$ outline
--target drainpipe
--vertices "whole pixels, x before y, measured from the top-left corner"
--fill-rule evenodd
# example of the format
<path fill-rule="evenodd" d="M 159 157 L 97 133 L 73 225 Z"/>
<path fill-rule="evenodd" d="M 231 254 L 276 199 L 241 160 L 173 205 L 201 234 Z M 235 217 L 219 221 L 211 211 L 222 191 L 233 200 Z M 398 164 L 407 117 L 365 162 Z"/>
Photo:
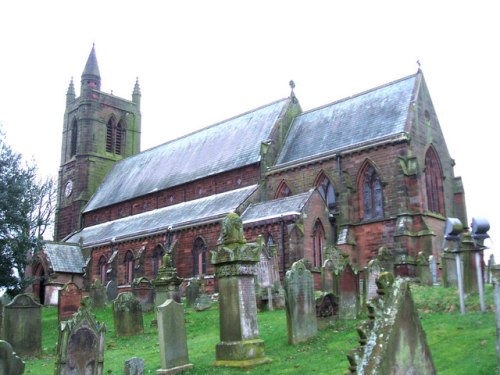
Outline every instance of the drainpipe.
<path fill-rule="evenodd" d="M 283 219 L 283 215 L 281 215 L 281 222 L 280 220 L 281 228 L 281 244 L 282 250 L 283 268 L 283 280 L 286 274 L 285 254 L 285 238 L 284 227 L 285 223 Z"/>

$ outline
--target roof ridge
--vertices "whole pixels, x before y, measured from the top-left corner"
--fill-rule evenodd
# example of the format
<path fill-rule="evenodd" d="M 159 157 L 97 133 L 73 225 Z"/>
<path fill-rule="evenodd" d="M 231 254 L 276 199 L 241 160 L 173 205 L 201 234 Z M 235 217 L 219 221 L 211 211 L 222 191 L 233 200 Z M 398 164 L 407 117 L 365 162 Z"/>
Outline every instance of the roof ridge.
<path fill-rule="evenodd" d="M 297 116 L 297 117 L 323 109 L 339 103 L 344 102 L 357 97 L 362 96 L 367 94 L 398 83 L 409 79 L 417 76 L 421 72 L 419 72 L 388 82 L 360 92 L 337 100 L 315 108 L 305 111 Z"/>

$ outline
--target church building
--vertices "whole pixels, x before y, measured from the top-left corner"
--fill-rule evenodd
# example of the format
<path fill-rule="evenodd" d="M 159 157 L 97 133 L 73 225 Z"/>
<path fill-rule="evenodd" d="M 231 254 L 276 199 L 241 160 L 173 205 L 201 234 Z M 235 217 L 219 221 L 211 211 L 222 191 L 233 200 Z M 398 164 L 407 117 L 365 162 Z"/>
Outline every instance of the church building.
<path fill-rule="evenodd" d="M 145 151 L 140 151 L 141 121 L 141 92 L 137 80 L 130 100 L 102 92 L 96 53 L 93 47 L 81 77 L 80 96 L 76 96 L 73 80 L 68 87 L 62 135 L 61 163 L 59 173 L 55 239 L 61 247 L 79 249 L 84 263 L 80 275 L 84 287 L 99 279 L 104 285 L 112 279 L 123 289 L 128 289 L 134 279 L 144 276 L 152 280 L 158 272 L 165 252 L 170 252 L 180 278 L 187 279 L 201 275 L 215 288 L 210 253 L 216 247 L 223 218 L 229 213 L 238 213 L 242 219 L 246 238 L 253 242 L 261 234 L 268 248 L 274 249 L 281 279 L 294 261 L 307 258 L 318 286 L 326 248 L 336 246 L 348 254 L 352 263 L 361 270 L 384 247 L 395 254 L 401 273 L 412 276 L 416 270 L 414 260 L 420 251 L 439 258 L 446 217 L 456 217 L 466 224 L 465 199 L 461 179 L 454 176 L 454 161 L 450 155 L 421 70 L 412 75 L 308 111 L 303 111 L 292 89 L 290 96 L 264 105 Z"/>

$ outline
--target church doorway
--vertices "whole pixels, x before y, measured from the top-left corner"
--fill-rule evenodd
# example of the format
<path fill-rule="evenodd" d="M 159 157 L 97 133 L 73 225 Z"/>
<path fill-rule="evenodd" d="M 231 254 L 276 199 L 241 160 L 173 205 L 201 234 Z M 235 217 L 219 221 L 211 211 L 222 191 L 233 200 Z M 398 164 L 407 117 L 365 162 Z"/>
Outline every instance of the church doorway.
<path fill-rule="evenodd" d="M 42 264 L 40 263 L 39 263 L 34 266 L 34 271 L 33 275 L 35 279 L 33 285 L 33 293 L 35 297 L 39 299 L 40 303 L 43 304 L 45 303 L 45 291 L 46 273 L 44 268 Z"/>

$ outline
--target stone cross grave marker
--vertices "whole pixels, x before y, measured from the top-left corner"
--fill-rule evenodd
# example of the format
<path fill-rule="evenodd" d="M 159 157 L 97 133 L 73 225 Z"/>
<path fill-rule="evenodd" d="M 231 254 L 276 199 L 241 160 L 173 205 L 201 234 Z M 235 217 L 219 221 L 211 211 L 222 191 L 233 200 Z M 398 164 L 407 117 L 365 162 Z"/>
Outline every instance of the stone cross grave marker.
<path fill-rule="evenodd" d="M 317 328 L 316 307 L 314 295 L 314 285 L 313 276 L 302 261 L 298 261 L 292 264 L 291 270 L 287 271 L 284 284 L 285 288 L 286 311 L 288 334 L 288 342 L 293 345 L 307 340 L 317 334 Z"/>
<path fill-rule="evenodd" d="M 115 331 L 117 336 L 132 336 L 142 334 L 144 331 L 143 316 L 142 307 L 138 299 L 130 292 L 124 292 L 119 294 L 117 298 L 113 302 L 113 314 Z"/>
<path fill-rule="evenodd" d="M 82 294 L 82 290 L 76 284 L 72 282 L 67 282 L 63 288 L 59 290 L 58 305 L 58 317 L 59 321 L 66 320 L 72 317 L 78 310 L 81 304 Z"/>
<path fill-rule="evenodd" d="M 104 353 L 104 337 L 106 330 L 105 324 L 99 324 L 88 308 L 82 307 L 72 318 L 66 321 L 62 321 L 59 326 L 59 335 L 57 345 L 56 356 L 55 375 L 79 374 L 92 375 L 103 375 Z"/>
<path fill-rule="evenodd" d="M 12 346 L 6 341 L 0 339 L 0 374 L 5 375 L 19 375 L 23 374 L 25 367 L 24 362 L 19 358 L 13 350 Z"/>
<path fill-rule="evenodd" d="M 15 352 L 20 356 L 35 356 L 41 353 L 42 338 L 41 325 L 41 305 L 34 300 L 33 297 L 27 294 L 19 294 L 9 304 L 4 307 L 3 328 L 3 338 L 12 345 Z"/>
<path fill-rule="evenodd" d="M 157 371 L 157 375 L 172 374 L 194 367 L 189 362 L 188 356 L 187 339 L 185 327 L 184 309 L 182 304 L 177 302 L 170 298 L 161 305 L 157 307 L 157 316 L 160 351 L 160 362 L 161 368 Z"/>

